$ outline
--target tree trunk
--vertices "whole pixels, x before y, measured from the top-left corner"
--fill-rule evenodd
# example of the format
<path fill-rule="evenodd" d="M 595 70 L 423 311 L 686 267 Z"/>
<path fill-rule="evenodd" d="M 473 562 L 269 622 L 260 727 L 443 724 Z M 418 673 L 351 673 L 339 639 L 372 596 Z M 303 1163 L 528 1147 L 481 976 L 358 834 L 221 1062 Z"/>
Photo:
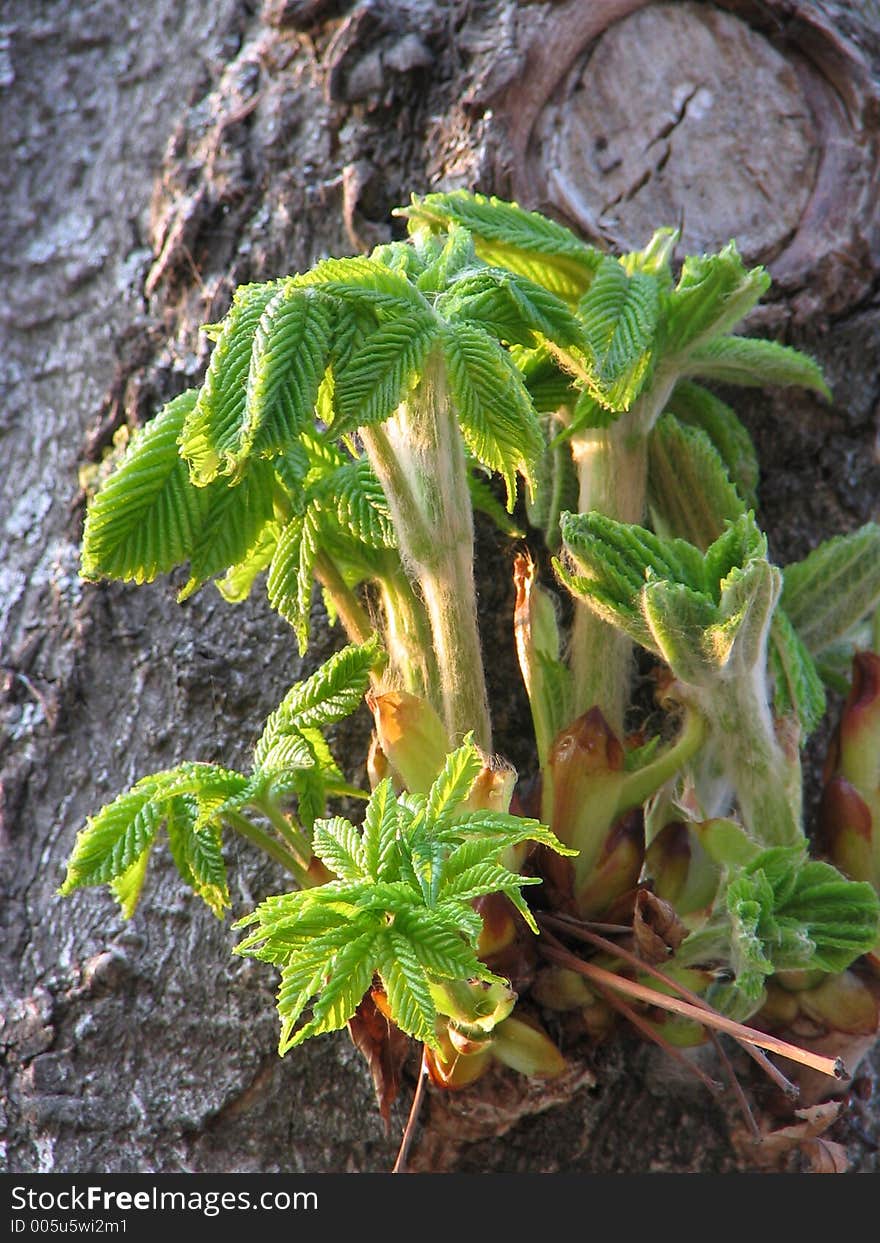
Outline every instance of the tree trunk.
<path fill-rule="evenodd" d="M 681 4 L 406 0 L 267 0 L 259 14 L 248 0 L 48 0 L 38 8 L 0 0 L 0 101 L 5 182 L 0 244 L 5 269 L 0 557 L 0 1045 L 3 1049 L 0 1166 L 13 1171 L 388 1171 L 409 1106 L 405 1090 L 385 1135 L 365 1064 L 345 1036 L 322 1038 L 279 1060 L 271 971 L 229 954 L 237 935 L 182 893 L 166 854 L 157 850 L 142 907 L 127 925 L 103 892 L 55 896 L 78 827 L 137 777 L 184 759 L 244 763 L 265 717 L 289 685 L 341 642 L 325 622 L 302 662 L 286 626 L 260 598 L 232 608 L 208 587 L 181 608 L 167 579 L 143 588 L 83 585 L 76 576 L 82 517 L 81 471 L 98 462 L 118 427 L 136 425 L 202 375 L 209 347 L 198 326 L 221 317 L 237 284 L 307 268 L 323 254 L 350 254 L 394 235 L 391 209 L 416 192 L 460 186 L 520 199 L 615 247 L 637 247 L 660 224 L 683 224 L 682 253 L 739 239 L 748 261 L 767 263 L 776 284 L 750 327 L 813 353 L 826 369 L 834 402 L 794 393 L 732 395 L 757 442 L 763 466 L 760 518 L 779 562 L 803 556 L 816 541 L 876 517 L 880 342 L 877 170 L 880 15 L 875 5 L 784 1 Z M 430 1095 L 411 1167 L 476 1172 L 732 1172 L 758 1168 L 733 1101 L 717 1101 L 662 1054 L 628 1034 L 573 1058 L 570 1075 L 550 1088 L 498 1073 L 475 1094 Z M 497 747 L 527 775 L 532 769 L 527 708 L 515 674 L 510 553 L 480 527 L 480 595 Z M 829 1135 L 847 1148 L 852 1169 L 876 1172 L 880 1107 L 862 1099 L 880 1061 L 864 1061 L 850 1103 Z M 231 847 L 234 917 L 277 888 L 281 872 Z M 362 716 L 338 730 L 335 746 L 354 779 L 363 773 L 369 722 Z M 737 1062 L 755 1110 L 773 1113 L 767 1086 Z"/>

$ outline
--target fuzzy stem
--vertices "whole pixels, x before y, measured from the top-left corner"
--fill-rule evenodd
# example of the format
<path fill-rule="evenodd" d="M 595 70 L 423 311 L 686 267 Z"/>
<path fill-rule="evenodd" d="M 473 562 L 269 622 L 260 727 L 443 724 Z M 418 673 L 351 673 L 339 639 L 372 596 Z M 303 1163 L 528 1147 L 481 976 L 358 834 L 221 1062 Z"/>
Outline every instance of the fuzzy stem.
<path fill-rule="evenodd" d="M 389 566 L 388 572 L 377 579 L 384 617 L 383 638 L 392 669 L 400 675 L 404 689 L 431 702 L 439 702 L 440 692 L 429 623 L 425 610 L 414 591 L 411 583 L 399 564 Z"/>
<path fill-rule="evenodd" d="M 586 429 L 572 436 L 571 449 L 579 480 L 579 513 L 595 511 L 621 522 L 643 524 L 646 505 L 648 436 L 666 404 L 675 382 L 675 375 L 660 366 L 652 382 L 629 411 L 605 428 Z M 623 737 L 625 712 L 628 705 L 633 643 L 612 626 L 598 618 L 586 603 L 575 599 L 575 612 L 569 651 L 569 663 L 573 674 L 576 717 L 597 705 L 614 732 Z"/>
<path fill-rule="evenodd" d="M 800 760 L 795 746 L 790 752 L 779 743 L 767 700 L 763 675 L 753 671 L 751 675 L 716 680 L 699 698 L 699 705 L 710 724 L 710 734 L 720 762 L 733 787 L 745 827 L 754 839 L 764 846 L 792 845 L 804 840 L 801 819 L 801 781 Z"/>
<path fill-rule="evenodd" d="M 362 441 L 387 498 L 395 524 L 405 568 L 418 585 L 430 622 L 440 681 L 440 706 L 449 735 L 455 739 L 472 730 L 481 749 L 491 752 L 491 728 L 476 613 L 476 598 L 473 573 L 473 523 L 464 451 L 453 410 L 447 397 L 442 360 L 438 353 L 429 358 L 420 381 L 410 396 L 384 425 L 361 428 Z"/>
<path fill-rule="evenodd" d="M 287 848 L 253 824 L 238 811 L 228 811 L 223 816 L 233 829 L 248 841 L 257 846 L 294 876 L 302 888 L 311 887 L 314 883 L 306 871 Z"/>
<path fill-rule="evenodd" d="M 647 458 L 645 437 L 632 427 L 631 416 L 624 415 L 608 428 L 585 430 L 572 439 L 572 452 L 579 478 L 579 513 L 595 510 L 622 522 L 641 523 L 644 514 Z M 570 661 L 574 683 L 574 712 L 577 717 L 597 705 L 617 736 L 623 735 L 625 710 L 628 703 L 633 642 L 611 625 L 597 617 L 586 603 L 576 600 L 570 647 Z"/>
<path fill-rule="evenodd" d="M 351 641 L 358 644 L 366 643 L 374 633 L 374 628 L 367 613 L 354 593 L 346 583 L 332 559 L 325 552 L 320 552 L 315 561 L 314 572 L 317 579 L 331 597 L 348 636 Z"/>

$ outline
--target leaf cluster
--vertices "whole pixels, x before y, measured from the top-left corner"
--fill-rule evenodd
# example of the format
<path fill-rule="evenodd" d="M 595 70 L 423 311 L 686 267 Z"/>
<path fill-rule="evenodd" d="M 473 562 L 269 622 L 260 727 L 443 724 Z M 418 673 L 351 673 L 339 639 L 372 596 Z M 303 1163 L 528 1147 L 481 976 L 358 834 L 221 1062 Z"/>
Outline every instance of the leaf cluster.
<path fill-rule="evenodd" d="M 679 958 L 684 962 L 720 962 L 732 972 L 733 980 L 714 989 L 713 1001 L 729 1012 L 746 1017 L 762 1004 L 766 979 L 780 971 L 844 972 L 856 958 L 871 950 L 876 939 L 880 902 L 871 884 L 850 881 L 828 863 L 808 858 L 802 846 L 778 847 L 755 853 L 750 861 L 730 871 L 713 906 L 713 914 L 705 926 L 687 938 Z"/>
<path fill-rule="evenodd" d="M 781 586 L 781 575 L 767 560 L 767 544 L 751 513 L 743 515 L 703 552 L 685 540 L 660 537 L 649 530 L 592 513 L 562 515 L 563 540 L 576 572 L 557 564 L 557 570 L 571 590 L 589 602 L 598 614 L 663 659 L 683 682 L 699 685 L 721 674 L 732 677 L 752 669 L 764 654 L 770 621 Z"/>
<path fill-rule="evenodd" d="M 483 922 L 472 906 L 474 899 L 492 893 L 505 893 L 534 931 L 538 931 L 521 893 L 522 887 L 540 882 L 510 871 L 500 860 L 502 852 L 529 840 L 569 854 L 539 822 L 490 810 L 465 811 L 460 807 L 484 762 L 469 740 L 449 758 L 427 796 L 395 795 L 390 780 L 380 782 L 371 796 L 360 832 L 349 820 L 338 818 L 316 822 L 313 849 L 338 879 L 315 888 L 270 898 L 238 925 L 254 928 L 236 950 L 271 963 L 282 969 L 277 1003 L 282 1021 L 281 1054 L 310 1037 L 341 1028 L 348 1022 L 376 976 L 380 982 L 391 1018 L 406 1033 L 437 1049 L 438 988 L 444 982 L 475 980 L 490 984 L 503 982 L 480 962 L 476 949 Z M 306 1007 L 311 1009 L 311 1019 L 298 1027 Z"/>

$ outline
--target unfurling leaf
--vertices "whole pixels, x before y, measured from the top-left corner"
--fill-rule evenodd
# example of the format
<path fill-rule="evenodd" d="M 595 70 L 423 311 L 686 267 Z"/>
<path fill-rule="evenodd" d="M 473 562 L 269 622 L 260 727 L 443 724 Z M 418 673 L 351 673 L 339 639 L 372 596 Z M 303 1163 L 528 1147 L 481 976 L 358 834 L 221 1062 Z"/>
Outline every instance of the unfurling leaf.
<path fill-rule="evenodd" d="M 560 442 L 557 436 L 553 443 L 549 444 L 538 461 L 536 471 L 536 485 L 533 497 L 526 497 L 526 507 L 529 523 L 541 531 L 548 549 L 552 552 L 558 551 L 561 539 L 559 525 L 562 512 L 576 508 L 578 503 L 579 485 L 576 468 L 568 445 Z M 550 431 L 554 430 L 559 424 L 551 420 Z"/>
<path fill-rule="evenodd" d="M 559 347 L 583 345 L 583 330 L 577 318 L 560 299 L 539 285 L 514 272 L 488 267 L 476 267 L 472 274 L 462 273 L 447 292 L 437 299 L 435 308 L 449 323 L 459 323 L 482 329 L 506 344 L 532 348 L 551 340 Z"/>
<path fill-rule="evenodd" d="M 162 819 L 162 810 L 155 797 L 159 783 L 156 778 L 146 778 L 102 809 L 97 816 L 89 819 L 85 828 L 78 834 L 73 853 L 68 863 L 66 877 L 60 891 L 63 896 L 81 887 L 104 883 L 124 876 L 150 846 Z"/>
<path fill-rule="evenodd" d="M 571 303 L 575 303 L 587 288 L 603 257 L 602 252 L 585 244 L 565 227 L 536 212 L 523 211 L 517 204 L 461 190 L 412 198 L 411 205 L 398 213 L 408 218 L 411 234 L 422 228 L 445 229 L 451 222 L 463 227 L 472 235 L 477 253 L 485 262 L 518 272 Z"/>
<path fill-rule="evenodd" d="M 663 539 L 638 526 L 619 523 L 594 512 L 579 515 L 565 514 L 562 521 L 563 540 L 574 570 L 557 567 L 566 584 L 599 615 L 666 661 L 679 680 L 694 686 L 711 686 L 719 676 L 729 680 L 755 668 L 763 669 L 768 630 L 781 586 L 781 572 L 766 560 L 767 545 L 750 512 L 731 523 L 704 553 L 682 539 Z"/>
<path fill-rule="evenodd" d="M 752 1013 L 763 1002 L 766 979 L 775 972 L 820 970 L 835 973 L 843 972 L 856 958 L 870 950 L 876 941 L 880 903 L 870 884 L 850 881 L 828 863 L 807 859 L 803 845 L 767 849 L 733 872 L 715 905 L 709 923 L 686 939 L 678 956 L 684 964 L 726 962 L 736 977 L 724 992 L 725 1008 L 742 1015 Z"/>
<path fill-rule="evenodd" d="M 314 580 L 314 568 L 319 552 L 318 539 L 320 516 L 313 508 L 302 515 L 294 515 L 280 532 L 271 561 L 267 582 L 268 597 L 271 605 L 294 628 L 301 655 L 305 653 L 308 643 L 310 612 Z"/>
<path fill-rule="evenodd" d="M 473 513 L 481 513 L 488 517 L 501 533 L 513 539 L 524 539 L 525 533 L 513 519 L 495 493 L 479 467 L 475 467 L 468 473 L 468 485 Z"/>
<path fill-rule="evenodd" d="M 774 616 L 770 634 L 769 658 L 774 687 L 774 711 L 777 717 L 796 716 L 800 726 L 802 744 L 816 728 L 824 715 L 826 704 L 824 687 L 812 656 L 782 608 L 778 608 Z"/>
<path fill-rule="evenodd" d="M 746 270 L 733 241 L 717 253 L 710 255 L 688 256 L 683 263 L 680 278 L 670 297 L 666 328 L 666 352 L 691 355 L 692 351 L 703 343 L 730 331 L 759 300 L 769 287 L 770 277 L 763 267 Z"/>
<path fill-rule="evenodd" d="M 133 914 L 139 901 L 145 880 L 151 847 L 148 846 L 126 871 L 109 882 L 111 891 L 119 904 L 124 918 L 129 919 Z"/>
<path fill-rule="evenodd" d="M 483 767 L 483 758 L 470 737 L 465 740 L 464 745 L 448 755 L 445 763 L 428 793 L 426 812 L 430 820 L 438 822 L 451 815 L 465 801 L 472 786 Z"/>
<path fill-rule="evenodd" d="M 369 334 L 337 373 L 335 392 L 339 415 L 332 425 L 333 434 L 341 435 L 388 418 L 407 395 L 439 334 L 439 324 L 427 309 L 421 314 L 411 312 L 404 318 L 386 321 Z"/>
<path fill-rule="evenodd" d="M 271 750 L 287 735 L 301 739 L 307 730 L 321 728 L 351 715 L 361 703 L 368 686 L 371 670 L 380 662 L 381 654 L 378 639 L 374 638 L 361 645 L 350 645 L 335 654 L 305 681 L 294 685 L 268 719 L 255 749 L 255 768 L 261 768 Z"/>
<path fill-rule="evenodd" d="M 184 764 L 146 777 L 101 810 L 79 834 L 60 893 L 65 895 L 85 886 L 109 883 L 127 918 L 133 912 L 142 888 L 150 849 L 163 822 L 167 827 L 172 854 L 183 879 L 219 916 L 229 900 L 221 849 L 219 820 L 225 808 L 233 805 L 249 789 L 246 776 L 211 764 Z"/>
<path fill-rule="evenodd" d="M 649 440 L 648 497 L 655 530 L 662 536 L 683 538 L 704 550 L 721 535 L 727 524 L 742 516 L 746 507 L 733 484 L 723 461 L 707 433 L 698 427 L 688 427 L 668 413 L 658 421 Z"/>
<path fill-rule="evenodd" d="M 274 458 L 295 444 L 301 431 L 311 426 L 320 388 L 329 358 L 332 321 L 332 308 L 311 290 L 300 291 L 287 281 L 266 306 L 255 333 L 247 385 L 245 415 L 236 452 L 228 457 L 237 471 L 251 453 Z"/>
<path fill-rule="evenodd" d="M 186 418 L 181 434 L 181 453 L 188 463 L 192 480 L 198 487 L 208 484 L 227 468 L 228 461 L 235 456 L 239 446 L 241 429 L 246 414 L 247 384 L 254 340 L 263 312 L 279 290 L 280 281 L 242 286 L 236 291 L 230 311 L 220 325 L 205 380 L 194 405 Z"/>
<path fill-rule="evenodd" d="M 210 578 L 241 562 L 257 542 L 265 525 L 271 522 L 273 515 L 273 472 L 270 462 L 255 461 L 241 482 L 233 487 L 220 478 L 205 488 L 206 502 L 199 526 L 194 533 L 190 550 L 190 578 L 178 598 L 183 601 Z"/>
<path fill-rule="evenodd" d="M 625 411 L 629 409 L 646 381 L 653 358 L 653 349 L 660 307 L 657 279 L 643 271 L 629 275 L 618 259 L 604 258 L 589 289 L 579 305 L 586 341 L 587 372 L 582 377 L 591 396 L 602 406 L 611 411 Z"/>

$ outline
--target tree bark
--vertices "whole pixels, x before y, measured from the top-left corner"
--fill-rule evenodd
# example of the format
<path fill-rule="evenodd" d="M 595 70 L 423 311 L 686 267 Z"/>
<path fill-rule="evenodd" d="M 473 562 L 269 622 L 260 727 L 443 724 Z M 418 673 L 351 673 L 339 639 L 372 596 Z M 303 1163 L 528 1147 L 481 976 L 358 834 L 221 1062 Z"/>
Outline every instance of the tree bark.
<path fill-rule="evenodd" d="M 171 578 L 143 588 L 84 585 L 77 577 L 83 470 L 96 465 L 118 427 L 136 425 L 203 374 L 209 346 L 198 326 L 221 317 L 237 284 L 305 269 L 322 255 L 360 251 L 396 234 L 390 210 L 414 193 L 457 186 L 517 197 L 614 246 L 642 245 L 650 228 L 684 219 L 685 249 L 716 247 L 739 235 L 748 261 L 767 263 L 778 284 L 750 327 L 813 353 L 826 369 L 834 402 L 792 392 L 730 395 L 756 439 L 763 468 L 760 518 L 780 563 L 803 556 L 818 540 L 876 518 L 880 340 L 877 174 L 880 13 L 869 3 L 565 3 L 267 0 L 260 13 L 246 0 L 47 0 L 38 9 L 0 0 L 0 117 L 5 208 L 0 227 L 4 271 L 0 499 L 0 1066 L 0 1167 L 13 1171 L 383 1171 L 391 1169 L 409 1103 L 404 1092 L 385 1134 L 365 1064 L 345 1036 L 322 1038 L 279 1060 L 271 971 L 229 954 L 237 935 L 182 893 L 166 853 L 157 850 L 141 909 L 127 925 L 103 892 L 56 897 L 76 832 L 87 816 L 140 776 L 183 759 L 244 763 L 264 719 L 290 684 L 341 644 L 316 609 L 315 641 L 301 662 L 286 626 L 259 596 L 233 609 L 209 587 L 178 607 Z M 452 1172 L 734 1172 L 758 1168 L 732 1101 L 717 1101 L 662 1054 L 624 1031 L 610 1044 L 580 1051 L 563 1082 L 542 1087 L 499 1072 L 475 1094 L 430 1095 L 411 1168 Z M 527 776 L 532 770 L 527 707 L 514 669 L 512 557 L 485 526 L 478 528 L 479 586 L 497 748 Z M 863 1097 L 880 1067 L 876 1054 L 861 1065 L 856 1092 L 829 1136 L 847 1147 L 851 1169 L 876 1172 L 880 1107 Z M 281 884 L 281 870 L 230 846 L 234 917 Z M 338 729 L 335 747 L 352 777 L 363 776 L 369 723 L 365 714 Z M 757 1110 L 772 1115 L 770 1092 L 748 1063 L 736 1063 Z M 623 123 L 637 125 L 646 147 L 637 160 Z M 827 733 L 811 751 L 815 771 Z"/>

